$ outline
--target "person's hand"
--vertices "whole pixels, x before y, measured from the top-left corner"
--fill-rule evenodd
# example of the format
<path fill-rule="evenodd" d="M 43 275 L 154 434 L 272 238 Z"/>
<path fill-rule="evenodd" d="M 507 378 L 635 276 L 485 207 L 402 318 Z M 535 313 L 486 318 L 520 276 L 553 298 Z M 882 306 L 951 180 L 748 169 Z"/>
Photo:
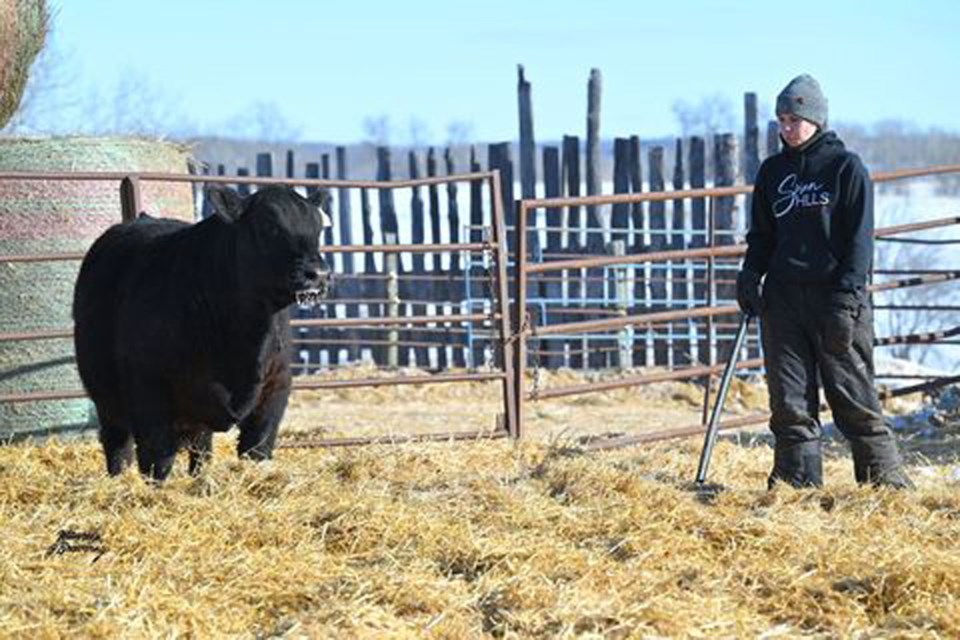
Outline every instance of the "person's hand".
<path fill-rule="evenodd" d="M 740 308 L 744 313 L 753 316 L 759 317 L 762 313 L 764 309 L 764 302 L 761 293 L 761 275 L 749 269 L 742 269 L 739 273 L 737 279 L 737 301 Z"/>

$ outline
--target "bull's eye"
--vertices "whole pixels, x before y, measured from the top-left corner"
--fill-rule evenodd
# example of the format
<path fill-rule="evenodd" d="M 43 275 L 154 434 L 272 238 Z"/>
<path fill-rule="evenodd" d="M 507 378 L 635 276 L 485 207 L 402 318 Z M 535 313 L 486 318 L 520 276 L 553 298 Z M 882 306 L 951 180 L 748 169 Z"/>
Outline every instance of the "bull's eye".
<path fill-rule="evenodd" d="M 271 220 L 267 223 L 266 227 L 266 231 L 267 235 L 274 238 L 279 236 L 284 232 L 281 228 L 276 222 Z"/>

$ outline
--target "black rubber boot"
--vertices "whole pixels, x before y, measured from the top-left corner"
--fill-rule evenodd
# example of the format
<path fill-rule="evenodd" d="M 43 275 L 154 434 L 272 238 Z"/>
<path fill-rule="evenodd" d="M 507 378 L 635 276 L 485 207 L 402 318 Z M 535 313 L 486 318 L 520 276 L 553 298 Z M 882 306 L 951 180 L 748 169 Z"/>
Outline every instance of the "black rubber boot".
<path fill-rule="evenodd" d="M 777 482 L 784 482 L 795 488 L 813 487 L 818 488 L 823 486 L 822 458 L 820 442 L 816 440 L 797 443 L 784 444 L 776 443 L 774 451 L 774 467 L 768 479 L 768 488 L 772 489 Z"/>
<path fill-rule="evenodd" d="M 868 484 L 879 487 L 890 487 L 896 489 L 906 490 L 913 489 L 914 485 L 903 469 L 895 441 L 889 436 L 879 436 L 851 439 L 851 446 L 854 463 L 855 477 L 858 484 Z"/>

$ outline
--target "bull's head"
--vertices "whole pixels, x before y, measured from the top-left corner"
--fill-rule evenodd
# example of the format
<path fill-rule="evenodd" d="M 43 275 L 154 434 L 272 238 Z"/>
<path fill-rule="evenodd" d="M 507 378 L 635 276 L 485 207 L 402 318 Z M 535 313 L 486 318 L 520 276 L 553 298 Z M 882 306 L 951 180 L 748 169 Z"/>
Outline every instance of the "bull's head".
<path fill-rule="evenodd" d="M 297 301 L 302 304 L 314 304 L 326 295 L 330 278 L 330 272 L 320 253 L 323 230 L 332 224 L 328 213 L 331 197 L 327 190 L 320 189 L 305 198 L 291 188 L 268 186 L 245 198 L 228 188 L 216 187 L 207 189 L 206 194 L 217 217 L 236 232 L 238 265 L 243 279 L 281 306 Z"/>

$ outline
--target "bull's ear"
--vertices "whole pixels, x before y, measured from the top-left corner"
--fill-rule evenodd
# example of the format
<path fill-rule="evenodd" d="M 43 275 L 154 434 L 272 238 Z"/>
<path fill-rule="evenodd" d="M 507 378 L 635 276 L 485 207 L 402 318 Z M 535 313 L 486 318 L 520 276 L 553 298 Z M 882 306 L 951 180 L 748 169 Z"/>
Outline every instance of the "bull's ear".
<path fill-rule="evenodd" d="M 223 221 L 229 223 L 235 222 L 240 216 L 243 210 L 243 198 L 235 191 L 229 187 L 221 186 L 208 186 L 205 190 L 205 196 L 210 204 L 214 213 Z"/>
<path fill-rule="evenodd" d="M 308 196 L 307 201 L 319 207 L 324 213 L 329 214 L 332 201 L 332 195 L 328 189 L 320 188 L 315 191 Z"/>

